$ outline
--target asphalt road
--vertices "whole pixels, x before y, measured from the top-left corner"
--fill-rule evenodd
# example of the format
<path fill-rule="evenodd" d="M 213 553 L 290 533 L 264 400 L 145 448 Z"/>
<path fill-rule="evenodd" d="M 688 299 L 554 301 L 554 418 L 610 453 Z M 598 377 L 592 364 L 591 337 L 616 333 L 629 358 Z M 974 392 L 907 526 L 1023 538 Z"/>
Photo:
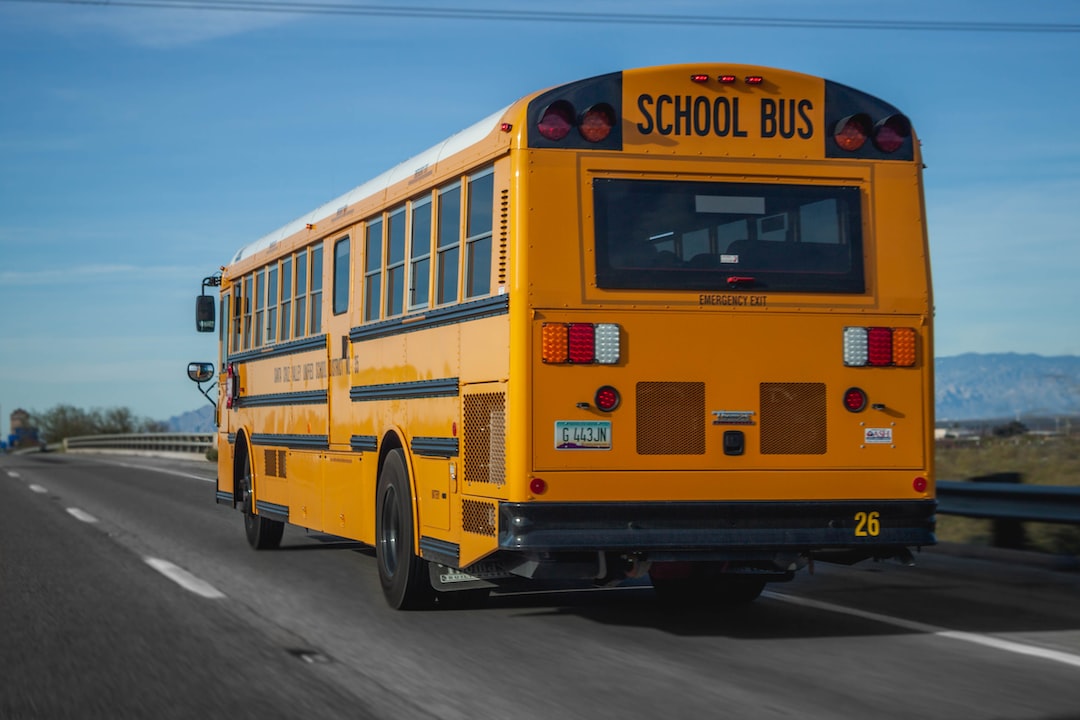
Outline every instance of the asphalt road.
<path fill-rule="evenodd" d="M 822 564 L 788 584 L 772 586 L 756 604 L 736 611 L 671 610 L 657 602 L 650 587 L 494 596 L 483 609 L 396 613 L 383 604 L 372 552 L 362 545 L 289 527 L 279 551 L 254 552 L 245 543 L 240 513 L 214 504 L 213 466 L 201 462 L 139 457 L 35 453 L 0 457 L 0 718 L 511 718 L 515 720 L 597 718 L 984 718 L 1058 720 L 1080 717 L 1080 574 L 1021 559 L 972 559 L 933 549 L 919 555 L 917 567 L 870 563 L 847 568 Z"/>

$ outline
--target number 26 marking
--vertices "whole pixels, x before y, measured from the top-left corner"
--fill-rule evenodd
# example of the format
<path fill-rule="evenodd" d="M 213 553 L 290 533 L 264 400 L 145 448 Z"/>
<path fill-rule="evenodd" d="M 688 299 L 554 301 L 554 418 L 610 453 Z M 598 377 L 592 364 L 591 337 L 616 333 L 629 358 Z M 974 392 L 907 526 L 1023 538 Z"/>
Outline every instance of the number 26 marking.
<path fill-rule="evenodd" d="M 855 530 L 855 536 L 860 537 L 877 537 L 880 533 L 880 515 L 878 511 L 866 512 L 860 512 L 855 513 L 854 519 L 856 523 Z"/>

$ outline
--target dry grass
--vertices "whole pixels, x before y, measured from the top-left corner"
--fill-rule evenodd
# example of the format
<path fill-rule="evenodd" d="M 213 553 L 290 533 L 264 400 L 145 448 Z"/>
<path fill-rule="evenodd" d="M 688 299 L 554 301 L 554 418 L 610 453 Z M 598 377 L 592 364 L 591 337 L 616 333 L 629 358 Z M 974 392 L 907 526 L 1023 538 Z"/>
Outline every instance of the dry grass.
<path fill-rule="evenodd" d="M 983 438 L 979 444 L 940 444 L 936 451 L 936 476 L 942 480 L 962 480 L 977 476 L 1005 472 L 1020 472 L 1026 484 L 1080 486 L 1080 436 L 1048 438 L 1024 435 L 1010 438 Z M 1080 554 L 1080 526 L 1037 523 L 1025 523 L 1025 531 L 1030 549 L 1053 553 Z M 990 544 L 992 534 L 992 521 L 939 514 L 938 519 L 938 540 L 979 544 Z"/>

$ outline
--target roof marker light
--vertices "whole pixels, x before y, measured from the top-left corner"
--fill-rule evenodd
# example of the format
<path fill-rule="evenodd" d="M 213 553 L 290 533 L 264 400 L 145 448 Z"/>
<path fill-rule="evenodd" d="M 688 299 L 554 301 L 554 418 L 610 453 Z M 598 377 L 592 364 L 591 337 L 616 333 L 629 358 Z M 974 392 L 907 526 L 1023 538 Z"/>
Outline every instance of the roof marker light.
<path fill-rule="evenodd" d="M 699 83 L 706 83 L 709 79 L 709 75 L 705 74 L 692 74 L 690 78 L 692 82 Z"/>
<path fill-rule="evenodd" d="M 764 78 L 761 76 L 747 76 L 744 80 L 746 84 L 751 85 L 759 85 L 764 82 Z"/>
<path fill-rule="evenodd" d="M 722 84 L 733 84 L 737 82 L 737 77 L 732 74 L 725 74 L 718 77 L 718 81 Z"/>

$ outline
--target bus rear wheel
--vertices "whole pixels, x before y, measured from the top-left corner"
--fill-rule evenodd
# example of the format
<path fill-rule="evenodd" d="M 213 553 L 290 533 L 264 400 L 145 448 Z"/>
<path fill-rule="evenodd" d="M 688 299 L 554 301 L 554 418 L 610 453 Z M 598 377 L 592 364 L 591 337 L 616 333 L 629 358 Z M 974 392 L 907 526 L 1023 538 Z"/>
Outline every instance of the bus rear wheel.
<path fill-rule="evenodd" d="M 392 608 L 406 610 L 431 608 L 435 600 L 435 591 L 431 584 L 426 561 L 414 554 L 413 549 L 415 539 L 410 484 L 403 454 L 400 449 L 394 449 L 387 455 L 378 480 L 376 507 L 376 556 L 380 581 L 386 601 Z"/>
<path fill-rule="evenodd" d="M 250 460 L 246 453 L 243 458 L 241 485 L 242 509 L 244 517 L 245 532 L 249 545 L 255 550 L 275 549 L 281 545 L 285 522 L 273 520 L 254 514 L 252 487 L 252 477 Z"/>

